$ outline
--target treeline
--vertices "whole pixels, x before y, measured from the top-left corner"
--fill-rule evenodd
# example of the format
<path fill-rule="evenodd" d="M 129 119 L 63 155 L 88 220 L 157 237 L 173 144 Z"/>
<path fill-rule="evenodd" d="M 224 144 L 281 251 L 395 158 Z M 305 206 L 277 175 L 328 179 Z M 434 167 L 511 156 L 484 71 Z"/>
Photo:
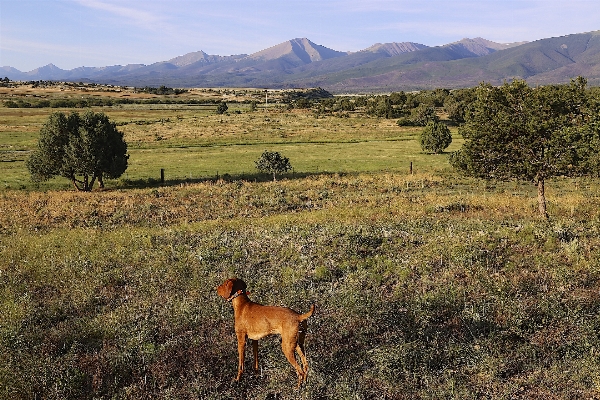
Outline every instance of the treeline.
<path fill-rule="evenodd" d="M 173 88 L 167 87 L 163 85 L 157 88 L 147 86 L 143 88 L 136 88 L 136 92 L 146 93 L 160 95 L 178 95 L 189 92 L 187 89 Z"/>
<path fill-rule="evenodd" d="M 303 108 L 314 108 L 317 112 L 325 114 L 337 114 L 343 116 L 350 112 L 361 112 L 375 117 L 392 119 L 398 118 L 398 125 L 419 126 L 425 126 L 432 117 L 439 113 L 446 113 L 449 119 L 457 124 L 464 122 L 464 114 L 467 107 L 474 99 L 475 88 L 451 90 L 443 89 L 427 90 L 416 92 L 394 92 L 388 95 L 340 96 L 321 100 L 317 103 L 304 99 L 297 102 L 297 106 Z"/>
<path fill-rule="evenodd" d="M 46 99 L 40 99 L 26 100 L 22 99 L 12 100 L 5 100 L 3 103 L 5 107 L 10 108 L 76 108 L 99 107 L 120 105 L 129 104 L 171 104 L 192 105 L 217 104 L 221 102 L 220 99 L 140 99 L 118 98 L 100 98 L 91 97 L 87 98 L 73 99 L 69 98 L 55 99 L 50 100 Z"/>
<path fill-rule="evenodd" d="M 442 88 L 412 92 L 401 91 L 383 95 L 351 95 L 333 96 L 324 89 L 294 90 L 284 94 L 281 98 L 272 101 L 285 105 L 289 108 L 310 109 L 317 115 L 336 115 L 340 117 L 349 117 L 352 112 L 379 118 L 396 119 L 399 126 L 424 126 L 436 116 L 442 114 L 454 124 L 459 125 L 465 122 L 465 113 L 470 105 L 475 99 L 476 88 L 468 88 L 451 90 Z M 4 106 L 10 108 L 79 108 L 113 106 L 129 104 L 218 105 L 222 103 L 222 98 L 207 98 L 197 99 L 168 97 L 145 99 L 94 97 L 82 98 L 68 98 L 48 99 L 36 98 L 3 100 Z M 188 90 L 161 86 L 157 88 L 147 86 L 143 88 L 134 88 L 134 92 L 158 95 L 178 95 L 188 92 Z M 256 110 L 257 100 L 228 100 L 227 103 L 250 104 L 252 110 Z M 600 99 L 600 87 L 588 88 L 589 95 Z M 39 81 L 37 85 L 45 85 L 53 83 Z M 9 84 L 6 77 L 1 83 Z M 89 87 L 94 84 L 84 84 Z"/>

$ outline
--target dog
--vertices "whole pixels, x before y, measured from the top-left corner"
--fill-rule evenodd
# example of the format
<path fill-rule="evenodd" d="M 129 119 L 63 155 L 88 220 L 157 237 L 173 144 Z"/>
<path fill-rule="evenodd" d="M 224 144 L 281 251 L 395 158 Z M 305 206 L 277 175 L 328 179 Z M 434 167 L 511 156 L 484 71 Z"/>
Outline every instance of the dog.
<path fill-rule="evenodd" d="M 244 369 L 246 337 L 252 339 L 254 362 L 254 370 L 258 372 L 258 340 L 270 334 L 280 334 L 282 341 L 282 350 L 289 363 L 295 368 L 298 378 L 298 389 L 306 380 L 308 365 L 304 350 L 304 342 L 307 326 L 306 320 L 312 315 L 315 309 L 315 304 L 311 305 L 310 310 L 304 314 L 300 314 L 288 308 L 282 307 L 261 305 L 249 300 L 246 283 L 242 279 L 232 278 L 227 280 L 216 289 L 219 296 L 232 303 L 234 311 L 234 323 L 238 346 L 238 372 L 235 381 L 239 381 Z M 299 354 L 303 367 L 301 368 L 295 357 L 295 352 Z"/>

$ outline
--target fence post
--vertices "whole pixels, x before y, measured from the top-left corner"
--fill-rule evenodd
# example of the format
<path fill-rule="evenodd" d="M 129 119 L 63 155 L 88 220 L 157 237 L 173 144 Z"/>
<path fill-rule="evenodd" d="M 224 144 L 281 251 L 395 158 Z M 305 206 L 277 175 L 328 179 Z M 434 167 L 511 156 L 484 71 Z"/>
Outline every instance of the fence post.
<path fill-rule="evenodd" d="M 411 160 L 410 165 L 410 173 L 412 176 L 413 172 L 413 163 Z"/>
<path fill-rule="evenodd" d="M 164 184 L 165 180 L 165 174 L 164 176 L 165 171 L 162 167 L 160 170 L 160 179 L 162 184 Z"/>

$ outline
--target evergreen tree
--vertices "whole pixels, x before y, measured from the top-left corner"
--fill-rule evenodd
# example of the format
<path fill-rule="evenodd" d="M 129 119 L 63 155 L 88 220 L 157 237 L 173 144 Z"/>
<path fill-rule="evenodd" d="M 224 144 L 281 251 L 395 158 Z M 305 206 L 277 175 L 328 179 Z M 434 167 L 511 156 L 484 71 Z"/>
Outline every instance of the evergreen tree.
<path fill-rule="evenodd" d="M 256 167 L 260 172 L 272 174 L 274 182 L 276 179 L 276 174 L 284 173 L 290 171 L 292 168 L 288 158 L 283 156 L 279 152 L 274 152 L 264 151 L 260 158 L 256 162 L 255 160 Z"/>
<path fill-rule="evenodd" d="M 217 111 L 216 109 L 217 114 L 223 114 L 227 112 L 228 108 L 227 104 L 224 102 L 220 102 L 217 107 Z"/>
<path fill-rule="evenodd" d="M 545 183 L 548 178 L 559 176 L 571 176 L 594 175 L 598 173 L 600 142 L 599 138 L 600 122 L 597 103 L 592 101 L 586 94 L 586 80 L 580 77 L 565 85 L 551 85 L 532 89 L 524 81 L 516 80 L 498 87 L 483 83 L 477 88 L 474 101 L 465 115 L 466 122 L 459 131 L 465 139 L 464 146 L 451 157 L 451 164 L 463 173 L 480 178 L 506 180 L 516 179 L 535 182 L 538 189 L 538 208 L 541 215 L 547 217 L 545 193 Z"/>
<path fill-rule="evenodd" d="M 448 127 L 436 118 L 429 121 L 423 130 L 419 138 L 420 145 L 423 151 L 435 153 L 442 153 L 452 142 L 452 136 Z"/>
<path fill-rule="evenodd" d="M 68 116 L 61 112 L 52 113 L 41 129 L 37 148 L 26 162 L 27 166 L 34 181 L 44 181 L 58 175 L 69 179 L 78 190 L 90 191 L 97 179 L 100 187 L 104 187 L 103 177 L 118 178 L 123 174 L 127 167 L 128 158 L 127 151 L 127 145 L 123 138 L 123 133 L 117 130 L 115 123 L 110 121 L 106 115 L 89 111 L 81 116 L 75 112 Z"/>

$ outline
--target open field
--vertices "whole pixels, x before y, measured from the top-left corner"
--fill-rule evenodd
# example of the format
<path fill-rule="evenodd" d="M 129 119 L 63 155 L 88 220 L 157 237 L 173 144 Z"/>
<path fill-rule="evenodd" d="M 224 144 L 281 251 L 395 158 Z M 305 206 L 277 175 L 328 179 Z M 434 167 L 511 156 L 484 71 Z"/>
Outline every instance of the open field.
<path fill-rule="evenodd" d="M 422 154 L 416 139 L 421 128 L 396 126 L 395 120 L 368 117 L 358 113 L 344 117 L 316 114 L 309 110 L 290 110 L 280 105 L 262 106 L 252 113 L 249 104 L 230 103 L 228 115 L 216 115 L 214 105 L 176 105 L 129 104 L 110 107 L 98 107 L 93 110 L 104 112 L 119 125 L 129 146 L 130 160 L 127 172 L 116 185 L 127 186 L 128 182 L 152 181 L 160 178 L 160 169 L 165 169 L 166 178 L 173 181 L 209 179 L 224 175 L 249 178 L 256 174 L 254 162 L 264 150 L 278 151 L 289 157 L 296 174 L 331 172 L 408 171 L 412 161 L 415 171 L 427 172 L 449 168 L 445 156 L 433 156 Z M 0 188 L 33 188 L 23 164 L 28 152 L 36 146 L 38 132 L 49 114 L 56 111 L 71 112 L 79 109 L 26 108 L 0 108 L 0 159 L 3 169 L 0 179 Z M 58 178 L 50 182 L 41 184 L 38 188 L 68 188 L 66 180 Z M 459 148 L 462 139 L 457 136 L 449 151 Z"/>
<path fill-rule="evenodd" d="M 3 151 L 0 206 L 0 398 L 91 399 L 276 399 L 600 399 L 600 181 L 592 179 L 557 179 L 547 182 L 550 221 L 538 219 L 534 186 L 515 183 L 487 183 L 458 176 L 447 166 L 447 155 L 423 155 L 415 139 L 419 128 L 399 128 L 393 121 L 352 114 L 347 118 L 314 115 L 311 111 L 272 109 L 251 112 L 238 105 L 242 113 L 218 116 L 209 110 L 153 109 L 146 107 L 101 108 L 123 128 L 130 145 L 129 177 L 107 182 L 107 190 L 78 194 L 59 178 L 38 188 L 29 182 L 22 163 L 50 109 L 0 109 L 0 141 Z M 248 351 L 247 370 L 240 383 L 232 383 L 238 367 L 232 307 L 216 295 L 215 287 L 231 275 L 245 279 L 254 300 L 267 304 L 286 305 L 304 313 L 314 301 L 318 310 L 310 319 L 306 345 L 310 368 L 306 386 L 295 391 L 296 377 L 273 337 L 260 341 L 261 371 L 253 374 Z M 288 155 L 295 171 L 275 183 L 255 173 L 253 162 L 265 148 Z M 159 168 L 166 168 L 166 186 L 157 183 Z M 456 136 L 451 149 L 461 146 Z M 415 174 L 407 172 L 412 160 Z"/>

